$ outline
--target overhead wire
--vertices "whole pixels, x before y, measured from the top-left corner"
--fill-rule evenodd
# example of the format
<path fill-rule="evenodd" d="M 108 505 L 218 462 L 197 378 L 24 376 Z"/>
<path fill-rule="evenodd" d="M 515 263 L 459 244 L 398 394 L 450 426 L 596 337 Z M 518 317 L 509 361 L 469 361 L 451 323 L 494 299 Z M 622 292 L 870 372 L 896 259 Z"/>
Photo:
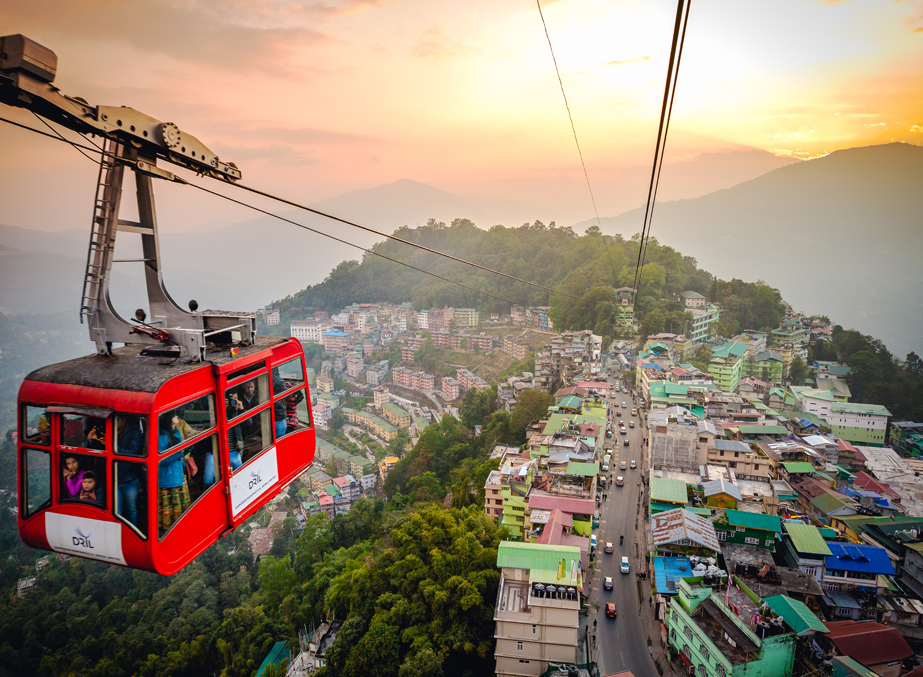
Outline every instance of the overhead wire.
<path fill-rule="evenodd" d="M 633 286 L 634 292 L 633 310 L 636 310 L 637 300 L 643 278 L 643 267 L 649 240 L 654 208 L 671 116 L 683 47 L 691 0 L 678 0 L 674 29 L 663 100 L 647 201 L 646 203 Z"/>
<path fill-rule="evenodd" d="M 573 295 L 490 268 L 394 235 L 390 235 L 384 232 L 307 206 L 234 181 L 229 185 L 297 208 L 380 236 L 457 262 L 531 286 L 556 294 L 573 298 L 580 298 Z"/>
<path fill-rule="evenodd" d="M 552 43 L 542 10 L 540 0 L 536 0 L 537 6 L 544 30 L 566 108 L 571 126 L 578 154 L 582 167 L 596 218 L 598 229 L 602 232 L 601 222 L 588 175 L 588 173 L 578 139 L 573 118 L 566 95 L 564 86 L 553 49 Z M 602 235 L 605 249 L 613 272 L 613 284 L 617 283 L 617 277 L 613 261 L 604 235 Z"/>
<path fill-rule="evenodd" d="M 517 304 L 507 299 L 424 269 L 318 230 L 258 207 L 188 181 L 179 179 L 184 184 L 303 229 L 440 280 L 511 305 Z M 394 236 L 390 236 L 370 228 L 265 192 L 248 186 L 228 183 L 229 185 L 291 205 L 330 219 L 363 229 L 423 250 L 532 286 L 538 287 L 555 294 L 575 298 L 579 297 L 515 277 L 434 249 Z M 1 121 L 70 145 L 95 164 L 98 163 L 81 150 L 104 154 L 111 154 L 98 147 L 84 146 L 62 136 L 49 126 L 55 134 L 50 134 L 26 125 L 1 117 Z"/>

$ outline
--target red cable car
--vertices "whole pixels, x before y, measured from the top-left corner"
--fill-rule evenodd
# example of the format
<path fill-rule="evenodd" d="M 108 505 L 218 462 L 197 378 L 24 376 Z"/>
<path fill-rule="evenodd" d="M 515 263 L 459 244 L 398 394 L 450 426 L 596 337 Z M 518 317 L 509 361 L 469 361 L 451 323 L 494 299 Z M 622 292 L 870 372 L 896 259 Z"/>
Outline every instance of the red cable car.
<path fill-rule="evenodd" d="M 226 349 L 209 354 L 209 363 L 163 359 L 132 345 L 116 349 L 110 357 L 90 356 L 39 369 L 26 378 L 19 392 L 20 535 L 29 546 L 169 574 L 176 573 L 224 534 L 252 515 L 311 466 L 315 445 L 303 353 L 298 340 L 258 338 L 252 346 L 240 348 L 236 358 Z"/>
<path fill-rule="evenodd" d="M 198 303 L 189 301 L 190 313 L 178 307 L 163 285 L 152 179 L 186 183 L 184 179 L 157 166 L 158 158 L 203 175 L 232 182 L 241 178 L 241 171 L 171 122 L 162 122 L 128 107 L 92 106 L 82 99 L 65 97 L 52 83 L 58 66 L 55 53 L 21 35 L 0 37 L 4 59 L 0 67 L 0 103 L 24 108 L 79 133 L 103 137 L 103 142 L 80 310 L 98 354 L 35 370 L 21 385 L 18 404 L 19 533 L 29 546 L 171 575 L 268 502 L 312 465 L 315 446 L 303 351 L 298 340 L 257 337 L 255 314 L 208 310 L 197 313 Z M 110 271 L 114 263 L 143 264 L 151 321 L 143 309 L 136 310 L 134 324 L 120 317 L 109 299 Z M 134 173 L 139 221 L 119 218 L 125 169 Z M 141 236 L 142 259 L 115 259 L 117 233 L 130 232 Z"/>

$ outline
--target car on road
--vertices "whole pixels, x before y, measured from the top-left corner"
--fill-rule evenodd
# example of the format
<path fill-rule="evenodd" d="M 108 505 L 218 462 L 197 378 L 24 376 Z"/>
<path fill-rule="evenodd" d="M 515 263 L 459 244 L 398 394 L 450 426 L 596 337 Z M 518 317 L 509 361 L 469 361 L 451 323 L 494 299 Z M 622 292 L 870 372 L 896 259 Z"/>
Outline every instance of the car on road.
<path fill-rule="evenodd" d="M 627 462 L 623 460 L 623 461 L 620 462 L 620 469 L 622 470 L 626 470 L 627 468 Z"/>
<path fill-rule="evenodd" d="M 624 479 L 622 476 L 618 476 L 615 482 L 616 486 L 624 486 Z"/>
<path fill-rule="evenodd" d="M 603 586 L 605 590 L 609 591 L 613 590 L 613 578 L 611 577 L 605 577 L 604 582 L 604 586 Z"/>
<path fill-rule="evenodd" d="M 606 603 L 606 616 L 609 618 L 616 618 L 617 614 L 616 605 L 613 603 Z"/>
<path fill-rule="evenodd" d="M 618 423 L 619 426 L 624 428 L 625 424 L 623 420 L 619 420 Z"/>
<path fill-rule="evenodd" d="M 611 438 L 612 436 L 612 435 L 611 431 L 607 431 L 606 434 L 606 438 Z"/>
<path fill-rule="evenodd" d="M 631 412 L 632 417 L 633 416 L 637 416 L 637 409 L 635 408 L 633 408 Z"/>
<path fill-rule="evenodd" d="M 627 574 L 630 572 L 629 561 L 628 556 L 622 556 L 621 561 L 620 570 L 622 574 Z"/>
<path fill-rule="evenodd" d="M 635 426 L 634 421 L 629 421 L 629 426 L 630 428 L 634 428 Z"/>
<path fill-rule="evenodd" d="M 632 469 L 636 469 L 637 467 L 636 461 L 635 460 L 631 460 L 630 464 L 630 468 Z"/>
<path fill-rule="evenodd" d="M 613 552 L 613 546 L 612 542 L 606 542 L 605 549 L 605 553 L 608 554 L 612 554 Z"/>
<path fill-rule="evenodd" d="M 620 429 L 620 435 L 626 435 L 627 433 L 627 429 L 623 427 L 621 428 Z"/>
<path fill-rule="evenodd" d="M 629 440 L 626 438 L 624 442 L 624 446 L 628 447 L 629 445 Z"/>
<path fill-rule="evenodd" d="M 627 410 L 627 403 L 623 401 L 621 404 L 622 408 L 626 408 Z"/>

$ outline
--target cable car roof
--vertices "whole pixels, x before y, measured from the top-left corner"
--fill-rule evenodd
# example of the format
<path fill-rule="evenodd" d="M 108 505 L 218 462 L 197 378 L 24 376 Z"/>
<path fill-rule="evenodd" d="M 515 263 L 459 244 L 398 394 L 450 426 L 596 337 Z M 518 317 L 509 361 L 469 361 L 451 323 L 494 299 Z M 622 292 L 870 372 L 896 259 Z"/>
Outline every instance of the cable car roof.
<path fill-rule="evenodd" d="M 169 380 L 177 376 L 200 369 L 207 364 L 221 366 L 247 357 L 284 342 L 284 338 L 256 336 L 254 346 L 240 346 L 238 356 L 232 357 L 228 348 L 209 348 L 207 362 L 192 361 L 186 358 L 177 359 L 163 356 L 140 355 L 145 346 L 131 345 L 113 349 L 113 356 L 89 355 L 38 369 L 30 373 L 25 380 L 30 381 L 139 392 L 155 393 Z"/>

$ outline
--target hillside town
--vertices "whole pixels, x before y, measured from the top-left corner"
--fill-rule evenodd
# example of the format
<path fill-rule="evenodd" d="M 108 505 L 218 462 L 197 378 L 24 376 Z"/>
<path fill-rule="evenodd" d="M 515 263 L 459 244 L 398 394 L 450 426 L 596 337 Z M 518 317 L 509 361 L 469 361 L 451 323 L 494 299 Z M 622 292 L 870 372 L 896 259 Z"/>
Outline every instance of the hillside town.
<path fill-rule="evenodd" d="M 830 326 L 788 310 L 784 322 L 771 332 L 746 331 L 727 339 L 714 334 L 721 310 L 694 291 L 680 295 L 690 317 L 686 334 L 659 333 L 638 344 L 633 336 L 632 289 L 622 288 L 619 322 L 626 332 L 607 346 L 589 330 L 541 335 L 547 341 L 531 350 L 522 330 L 553 331 L 546 308 L 513 308 L 510 316 L 483 321 L 473 309 L 414 310 L 409 304 L 359 304 L 291 324 L 291 333 L 306 343 L 321 343 L 331 359 L 311 382 L 317 428 L 324 429 L 335 412 L 385 443 L 404 429 L 415 439 L 470 389 L 485 390 L 489 382 L 465 367 L 440 378 L 414 368 L 414 356 L 428 338 L 440 348 L 483 354 L 497 349 L 517 361 L 534 352 L 534 368 L 497 383 L 497 409 L 512 411 L 519 393 L 530 388 L 553 393 L 555 403 L 529 431 L 523 448 L 497 445 L 490 457 L 498 464 L 484 485 L 484 512 L 507 529 L 496 563 L 502 578 L 495 610 L 496 675 L 540 675 L 558 664 L 603 664 L 621 604 L 612 592 L 640 586 L 640 606 L 622 612 L 642 616 L 636 648 L 647 645 L 659 671 L 705 675 L 903 675 L 923 638 L 923 460 L 923 424 L 893 420 L 886 407 L 853 401 L 846 379 L 850 367 L 830 362 L 813 363 L 803 385 L 790 384 L 792 361 L 807 361 L 809 346 L 829 339 Z M 350 498 L 376 491 L 400 457 L 356 458 L 319 439 L 317 462 L 302 480 L 310 489 L 303 515 L 349 510 Z M 363 380 L 374 395 L 363 411 L 338 406 L 335 378 L 359 387 Z M 392 342 L 400 346 L 401 366 L 368 359 Z M 332 478 L 318 468 L 335 456 L 351 473 Z M 711 352 L 705 370 L 691 364 L 704 346 Z"/>

